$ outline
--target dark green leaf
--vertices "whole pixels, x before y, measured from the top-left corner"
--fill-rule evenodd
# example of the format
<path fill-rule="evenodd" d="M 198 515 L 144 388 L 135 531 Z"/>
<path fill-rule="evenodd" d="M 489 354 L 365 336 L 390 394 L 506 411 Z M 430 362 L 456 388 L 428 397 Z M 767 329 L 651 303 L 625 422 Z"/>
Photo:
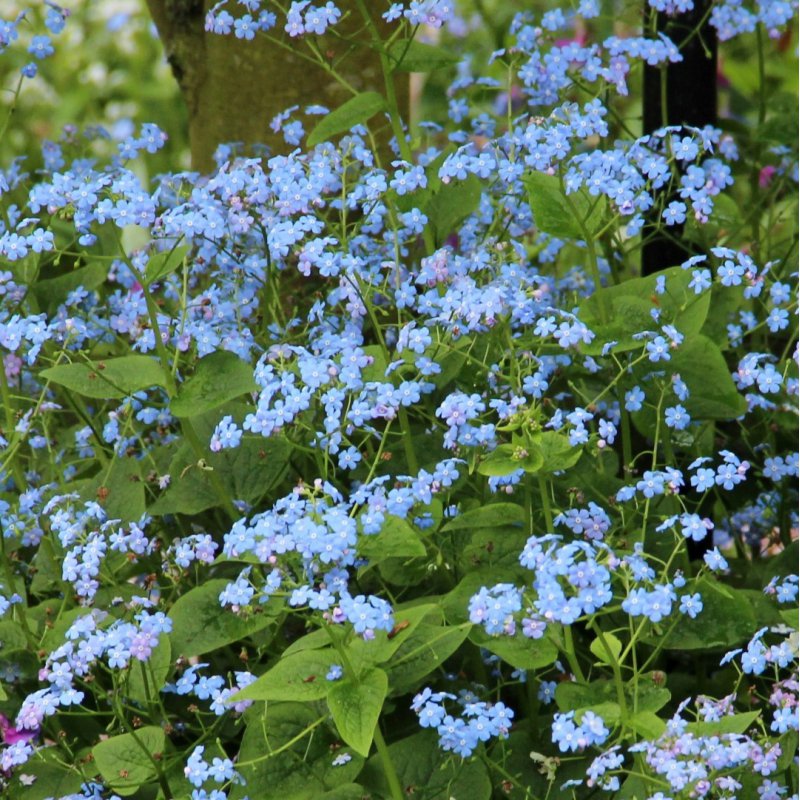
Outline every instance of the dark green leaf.
<path fill-rule="evenodd" d="M 403 787 L 410 798 L 419 796 L 429 800 L 489 800 L 492 794 L 492 786 L 483 763 L 476 759 L 470 760 L 455 759 L 442 752 L 438 746 L 436 734 L 432 731 L 423 731 L 388 745 L 389 755 Z M 385 774 L 378 754 L 368 760 L 363 774 L 359 779 L 364 786 L 382 797 L 389 797 Z"/>
<path fill-rule="evenodd" d="M 209 580 L 192 589 L 176 601 L 169 613 L 174 626 L 170 635 L 173 656 L 189 657 L 203 654 L 246 637 L 274 622 L 274 617 L 269 606 L 257 606 L 246 616 L 240 616 L 220 606 L 219 595 L 229 583 L 225 578 Z"/>
<path fill-rule="evenodd" d="M 38 281 L 34 284 L 34 290 L 40 302 L 48 308 L 54 311 L 60 303 L 64 302 L 69 294 L 77 288 L 82 287 L 88 291 L 92 291 L 103 284 L 108 276 L 109 264 L 101 262 L 91 262 L 84 266 L 70 271 L 57 277 Z"/>
<path fill-rule="evenodd" d="M 82 494 L 85 500 L 94 500 L 99 502 L 106 512 L 109 519 L 118 519 L 124 522 L 138 521 L 145 512 L 145 487 L 141 475 L 141 463 L 132 458 L 116 457 L 107 472 L 102 469 L 99 476 Z"/>
<path fill-rule="evenodd" d="M 744 414 L 747 409 L 746 401 L 739 393 L 735 385 L 729 368 L 720 350 L 709 338 L 699 334 L 688 338 L 674 353 L 669 363 L 670 372 L 679 373 L 689 391 L 689 398 L 683 403 L 692 418 L 717 420 L 734 419 Z"/>
<path fill-rule="evenodd" d="M 320 711 L 309 704 L 292 702 L 270 702 L 260 708 L 260 714 L 247 714 L 247 724 L 239 753 L 237 769 L 245 779 L 246 784 L 232 787 L 229 800 L 242 800 L 246 798 L 280 798 L 284 800 L 320 800 L 329 796 L 325 792 L 348 788 L 361 770 L 364 760 L 347 748 L 336 747 L 339 739 L 328 725 L 318 725 Z M 351 760 L 344 764 L 333 766 L 335 756 L 345 753 L 351 756 Z M 281 751 L 275 757 L 265 758 L 272 751 Z"/>
<path fill-rule="evenodd" d="M 153 759 L 163 753 L 165 745 L 165 733 L 160 727 L 148 726 L 137 729 L 134 734 L 128 733 L 113 737 L 99 743 L 92 750 L 95 765 L 110 789 L 123 796 L 135 795 L 140 786 L 152 782 L 156 776 L 156 768 Z"/>
<path fill-rule="evenodd" d="M 160 634 L 157 644 L 147 662 L 132 660 L 125 693 L 129 698 L 143 704 L 154 701 L 166 683 L 172 668 L 171 649 L 170 638 L 165 634 Z"/>
<path fill-rule="evenodd" d="M 165 514 L 172 513 L 195 514 L 220 505 L 220 499 L 211 480 L 209 468 L 215 470 L 230 497 L 254 503 L 277 484 L 286 473 L 291 446 L 287 441 L 281 438 L 268 438 L 245 436 L 238 447 L 214 453 L 208 452 L 205 458 L 205 464 L 201 466 L 193 449 L 187 444 L 182 445 L 172 460 L 169 470 L 172 480 L 168 489 L 147 511 L 152 514 Z"/>
<path fill-rule="evenodd" d="M 358 679 L 344 678 L 331 684 L 327 697 L 327 702 L 338 730 L 344 741 L 362 756 L 367 757 L 372 744 L 373 736 L 388 689 L 388 680 L 385 672 L 377 668 L 373 668 Z"/>
<path fill-rule="evenodd" d="M 630 280 L 595 291 L 580 304 L 579 317 L 597 336 L 589 345 L 581 345 L 581 350 L 591 355 L 599 354 L 607 342 L 613 341 L 617 342 L 614 349 L 619 352 L 642 348 L 644 342 L 635 335 L 645 330 L 657 330 L 660 324 L 671 323 L 688 338 L 699 332 L 704 324 L 709 311 L 711 296 L 707 291 L 698 296 L 689 286 L 694 272 L 677 267 L 672 267 L 650 276 Z M 665 291 L 661 294 L 656 294 L 656 284 L 659 279 L 665 281 Z M 651 314 L 654 309 L 658 309 L 661 315 L 659 323 L 655 322 Z M 607 321 L 603 321 L 603 307 L 607 310 Z"/>
<path fill-rule="evenodd" d="M 371 91 L 358 94 L 324 117 L 309 134 L 307 141 L 308 147 L 312 147 L 335 136 L 346 132 L 356 125 L 364 123 L 376 114 L 386 109 L 386 104 L 382 95 Z"/>
<path fill-rule="evenodd" d="M 422 209 L 428 218 L 429 224 L 432 228 L 437 242 L 441 243 L 452 233 L 456 231 L 458 224 L 478 208 L 482 192 L 482 187 L 479 179 L 472 174 L 462 181 L 453 181 L 447 184 L 441 184 L 431 192 L 429 198 Z"/>
<path fill-rule="evenodd" d="M 509 525 L 520 524 L 524 521 L 525 515 L 524 509 L 519 504 L 499 502 L 486 505 L 465 512 L 450 520 L 442 526 L 441 531 L 469 530 L 498 527 Z"/>
<path fill-rule="evenodd" d="M 445 627 L 423 623 L 406 640 L 386 666 L 393 696 L 416 689 L 420 680 L 441 666 L 445 660 L 457 650 L 466 638 L 472 626 L 468 623 L 457 627 Z"/>
<path fill-rule="evenodd" d="M 245 393 L 253 392 L 259 389 L 253 379 L 253 367 L 230 351 L 219 350 L 201 358 L 197 364 L 194 374 L 181 387 L 177 397 L 171 401 L 170 410 L 176 417 L 193 417 L 212 410 Z"/>
<path fill-rule="evenodd" d="M 46 380 L 63 386 L 84 396 L 101 399 L 119 399 L 152 386 L 164 386 L 164 374 L 157 360 L 151 357 L 142 355 L 131 355 L 94 362 L 90 364 L 76 363 L 60 365 L 43 370 L 40 374 Z"/>
<path fill-rule="evenodd" d="M 679 624 L 672 629 L 662 644 L 666 649 L 687 650 L 702 650 L 710 648 L 729 648 L 751 637 L 757 626 L 752 606 L 740 592 L 730 586 L 720 587 L 712 578 L 705 578 L 700 580 L 696 587 L 702 597 L 704 609 L 695 619 L 682 618 Z M 659 637 L 654 634 L 650 637 L 653 643 L 659 642 Z"/>
<path fill-rule="evenodd" d="M 50 800 L 80 793 L 81 784 L 85 783 L 85 777 L 76 769 L 71 769 L 58 762 L 57 747 L 47 747 L 38 751 L 36 756 L 27 761 L 22 768 L 15 770 L 8 788 L 8 797 L 18 797 L 27 800 Z M 35 778 L 32 784 L 23 785 L 20 779 L 24 775 Z"/>

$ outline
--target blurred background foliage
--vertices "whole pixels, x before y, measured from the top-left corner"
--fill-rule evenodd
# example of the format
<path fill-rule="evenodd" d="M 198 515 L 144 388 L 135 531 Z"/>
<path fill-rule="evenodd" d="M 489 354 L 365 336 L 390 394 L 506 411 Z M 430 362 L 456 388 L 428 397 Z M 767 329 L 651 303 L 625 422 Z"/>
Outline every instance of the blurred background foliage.
<path fill-rule="evenodd" d="M 22 41 L 0 57 L 0 127 L 13 106 L 13 119 L 0 143 L 0 163 L 7 164 L 13 159 L 24 156 L 27 170 L 42 165 L 41 144 L 66 135 L 85 141 L 86 157 L 102 157 L 115 151 L 115 144 L 143 122 L 156 122 L 169 136 L 168 145 L 145 162 L 149 175 L 190 168 L 186 110 L 143 0 L 62 0 L 70 15 L 65 31 L 55 38 L 56 55 L 38 63 L 39 75 L 24 82 L 14 104 L 21 66 L 30 58 L 24 49 L 25 39 L 41 31 L 41 18 L 47 6 L 37 0 L 4 0 L 1 11 L 6 19 L 27 8 L 31 24 L 23 26 Z M 796 30 L 793 26 L 780 40 L 765 40 L 765 67 L 769 91 L 766 124 L 756 129 L 758 76 L 755 36 L 750 35 L 721 43 L 719 63 L 719 97 L 720 127 L 733 132 L 741 149 L 796 140 L 798 75 Z M 549 0 L 458 0 L 459 16 L 443 30 L 423 32 L 423 36 L 444 44 L 459 39 L 458 51 L 467 55 L 459 70 L 461 74 L 492 75 L 505 87 L 510 79 L 506 69 L 499 62 L 487 68 L 492 51 L 506 45 L 508 27 L 515 13 L 527 10 L 540 13 L 557 5 Z M 448 113 L 448 89 L 455 75 L 453 70 L 442 70 L 418 80 L 412 91 L 412 119 L 444 123 Z M 575 29 L 572 36 L 580 40 L 633 31 L 640 22 L 643 4 L 637 0 L 603 0 L 604 15 L 591 22 L 591 30 Z M 473 85 L 468 91 L 472 117 L 482 109 L 502 113 L 509 96 L 495 90 Z M 620 118 L 635 135 L 641 134 L 640 75 L 632 79 L 632 96 L 617 106 Z M 81 137 L 80 131 L 101 125 L 110 137 Z M 424 149 L 426 132 L 415 129 L 422 139 L 416 143 Z M 512 113 L 518 113 L 511 90 Z"/>

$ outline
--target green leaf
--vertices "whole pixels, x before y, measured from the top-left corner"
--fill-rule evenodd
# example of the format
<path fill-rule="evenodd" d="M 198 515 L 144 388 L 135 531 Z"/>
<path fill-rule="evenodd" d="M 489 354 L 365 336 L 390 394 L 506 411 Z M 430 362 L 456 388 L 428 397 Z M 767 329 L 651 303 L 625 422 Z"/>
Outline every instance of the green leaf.
<path fill-rule="evenodd" d="M 359 537 L 358 549 L 359 555 L 370 560 L 374 565 L 390 557 L 401 557 L 405 558 L 424 557 L 427 551 L 419 535 L 409 523 L 402 519 L 389 515 L 384 523 L 379 533 L 372 535 L 363 535 Z"/>
<path fill-rule="evenodd" d="M 643 341 L 635 336 L 645 330 L 657 330 L 660 324 L 671 323 L 688 338 L 700 332 L 708 315 L 711 299 L 709 291 L 698 295 L 689 286 L 693 276 L 692 270 L 684 270 L 680 267 L 672 267 L 650 276 L 633 279 L 595 291 L 581 302 L 578 316 L 597 336 L 589 345 L 581 345 L 581 351 L 591 355 L 600 354 L 605 344 L 612 341 L 617 342 L 613 350 L 620 352 L 643 348 Z M 666 282 L 663 294 L 656 294 L 656 285 L 659 280 Z M 662 316 L 657 325 L 650 313 L 657 308 Z M 603 322 L 603 306 L 608 310 L 608 320 Z"/>
<path fill-rule="evenodd" d="M 284 438 L 244 436 L 239 447 L 206 454 L 204 468 L 197 464 L 198 460 L 192 448 L 186 443 L 182 445 L 170 463 L 169 472 L 172 478 L 169 488 L 147 511 L 155 515 L 172 513 L 195 514 L 220 505 L 220 499 L 212 483 L 209 468 L 215 470 L 230 497 L 254 503 L 281 481 L 287 470 L 291 446 Z"/>
<path fill-rule="evenodd" d="M 643 739 L 652 740 L 658 739 L 662 735 L 666 729 L 666 723 L 652 711 L 639 711 L 626 720 L 626 725 L 636 733 L 640 735 Z"/>
<path fill-rule="evenodd" d="M 129 698 L 141 703 L 151 702 L 157 699 L 159 693 L 166 683 L 172 668 L 170 639 L 167 634 L 160 634 L 157 644 L 146 663 L 135 660 L 132 661 L 127 683 L 126 693 Z"/>
<path fill-rule="evenodd" d="M 388 745 L 389 757 L 409 798 L 423 797 L 427 800 L 488 800 L 492 795 L 492 785 L 487 774 L 486 766 L 478 759 L 464 760 L 442 752 L 438 745 L 436 733 L 432 731 L 422 731 Z M 359 780 L 365 787 L 382 798 L 390 796 L 380 757 L 376 753 L 368 762 Z"/>
<path fill-rule="evenodd" d="M 604 633 L 603 639 L 597 638 L 593 640 L 590 646 L 590 650 L 601 663 L 606 664 L 610 664 L 617 663 L 622 650 L 622 643 L 617 637 L 610 633 Z M 611 651 L 610 656 L 607 648 Z"/>
<path fill-rule="evenodd" d="M 357 679 L 345 678 L 333 683 L 327 695 L 327 703 L 338 730 L 344 741 L 362 756 L 368 757 L 374 733 L 388 689 L 388 680 L 385 672 L 375 667 Z"/>
<path fill-rule="evenodd" d="M 200 359 L 192 376 L 181 387 L 177 397 L 172 400 L 169 411 L 178 417 L 194 417 L 214 409 L 243 394 L 256 391 L 258 387 L 254 379 L 252 366 L 229 351 L 218 350 Z"/>
<path fill-rule="evenodd" d="M 464 181 L 452 181 L 446 184 L 442 183 L 430 193 L 429 198 L 424 204 L 422 209 L 428 219 L 437 242 L 442 243 L 452 233 L 456 230 L 458 225 L 478 208 L 482 192 L 482 186 L 480 180 L 473 175 L 469 175 Z"/>
<path fill-rule="evenodd" d="M 141 463 L 132 458 L 116 457 L 107 473 L 103 470 L 97 480 L 92 482 L 82 494 L 84 499 L 98 501 L 110 519 L 118 519 L 124 522 L 138 521 L 145 512 L 145 486 L 141 476 Z"/>
<path fill-rule="evenodd" d="M 414 72 L 427 73 L 456 64 L 459 60 L 459 56 L 441 47 L 423 43 L 412 39 L 398 39 L 391 43 L 387 52 L 392 64 L 392 71 L 408 73 Z"/>
<path fill-rule="evenodd" d="M 27 761 L 24 766 L 15 770 L 7 788 L 8 797 L 18 797 L 27 800 L 50 800 L 80 793 L 80 786 L 85 782 L 85 777 L 77 769 L 71 770 L 58 762 L 58 747 L 48 747 L 38 750 L 36 756 Z M 32 784 L 23 784 L 19 779 L 24 775 L 35 778 Z"/>
<path fill-rule="evenodd" d="M 604 205 L 603 199 L 591 197 L 583 190 L 570 194 L 568 199 L 562 187 L 561 181 L 558 177 L 540 172 L 531 172 L 522 179 L 527 190 L 529 203 L 533 212 L 535 225 L 540 231 L 562 239 L 584 239 L 585 235 L 578 221 L 578 218 L 590 235 L 599 231 L 602 224 L 602 213 Z"/>
<path fill-rule="evenodd" d="M 703 602 L 703 610 L 695 619 L 683 618 L 679 625 L 675 626 L 660 645 L 666 649 L 683 650 L 703 650 L 711 648 L 729 648 L 751 637 L 754 630 L 758 628 L 751 603 L 734 588 L 727 586 L 723 587 L 711 578 L 703 578 L 695 585 L 695 590 L 700 592 Z M 654 633 L 648 638 L 651 643 L 656 644 L 660 641 L 661 637 Z"/>
<path fill-rule="evenodd" d="M 457 516 L 442 526 L 441 531 L 469 530 L 498 527 L 520 524 L 524 522 L 525 514 L 524 510 L 520 504 L 498 502 L 472 509 Z"/>
<path fill-rule="evenodd" d="M 515 445 L 509 444 L 501 444 L 478 464 L 477 469 L 479 474 L 492 477 L 505 477 L 522 468 L 527 472 L 536 472 L 544 465 L 544 458 L 541 452 L 537 449 L 527 452 Z"/>
<path fill-rule="evenodd" d="M 545 473 L 551 473 L 565 470 L 577 463 L 583 452 L 583 448 L 572 445 L 566 435 L 553 431 L 545 431 L 531 438 L 531 447 L 537 450 L 542 459 L 542 465 L 538 471 Z"/>
<path fill-rule="evenodd" d="M 325 697 L 332 683 L 326 680 L 326 675 L 331 666 L 340 663 L 340 655 L 332 648 L 328 648 L 304 650 L 291 655 L 281 657 L 275 665 L 251 684 L 235 695 L 236 699 L 292 701 L 312 701 Z"/>
<path fill-rule="evenodd" d="M 234 785 L 230 791 L 230 800 L 242 800 L 246 798 L 280 798 L 284 800 L 319 800 L 328 796 L 327 792 L 346 788 L 358 775 L 364 762 L 360 756 L 340 747 L 340 742 L 330 726 L 318 724 L 321 712 L 310 704 L 293 702 L 272 702 L 260 707 L 261 714 L 248 713 L 245 718 L 247 723 L 240 747 L 237 769 L 246 781 L 246 785 Z M 344 753 L 352 756 L 349 762 L 335 766 L 331 764 L 336 756 Z M 264 757 L 275 750 L 281 753 L 273 758 Z"/>
<path fill-rule="evenodd" d="M 357 636 L 348 642 L 347 649 L 348 656 L 354 668 L 360 672 L 373 666 L 389 661 L 425 619 L 429 624 L 442 623 L 442 610 L 435 604 L 428 603 L 407 608 L 399 606 L 395 607 L 395 626 L 391 632 L 378 630 L 372 640 L 365 640 Z"/>
<path fill-rule="evenodd" d="M 152 386 L 165 386 L 164 374 L 157 360 L 148 356 L 140 355 L 132 355 L 96 361 L 89 364 L 77 363 L 59 365 L 44 370 L 39 374 L 46 380 L 63 386 L 82 395 L 98 399 L 119 399 Z"/>
<path fill-rule="evenodd" d="M 558 656 L 558 651 L 555 645 L 547 639 L 532 640 L 521 636 L 492 636 L 486 633 L 481 629 L 476 627 L 470 635 L 470 639 L 482 648 L 490 651 L 515 668 L 525 670 L 542 668 L 555 662 Z"/>
<path fill-rule="evenodd" d="M 137 729 L 134 734 L 129 733 L 113 737 L 99 743 L 92 750 L 95 765 L 111 790 L 123 796 L 134 795 L 140 786 L 152 782 L 157 774 L 152 758 L 164 752 L 165 736 L 162 728 L 155 726 L 147 726 Z"/>
<path fill-rule="evenodd" d="M 171 633 L 172 653 L 176 656 L 192 657 L 203 654 L 246 637 L 274 623 L 274 616 L 269 605 L 256 607 L 245 617 L 234 614 L 231 610 L 222 608 L 219 603 L 219 596 L 230 581 L 220 578 L 210 580 L 192 589 L 177 600 L 168 614 L 174 625 Z"/>
<path fill-rule="evenodd" d="M 103 284 L 108 276 L 109 264 L 101 262 L 91 262 L 84 266 L 70 271 L 57 277 L 38 281 L 34 284 L 33 288 L 39 301 L 51 311 L 55 311 L 58 305 L 63 302 L 71 292 L 80 287 L 90 292 Z"/>
<path fill-rule="evenodd" d="M 159 281 L 179 268 L 183 263 L 189 250 L 188 246 L 182 245 L 171 249 L 153 254 L 150 258 L 146 267 L 144 275 L 146 285 L 148 286 Z"/>
<path fill-rule="evenodd" d="M 376 114 L 386 109 L 386 104 L 384 98 L 376 92 L 369 91 L 358 94 L 347 101 L 342 105 L 322 118 L 308 136 L 307 141 L 307 146 L 312 147 L 335 136 L 346 132 L 356 125 L 364 123 Z"/>
<path fill-rule="evenodd" d="M 689 391 L 689 396 L 683 404 L 693 419 L 725 420 L 738 418 L 746 412 L 747 404 L 744 398 L 740 395 L 732 378 L 731 372 L 720 349 L 709 338 L 698 334 L 687 339 L 673 354 L 668 366 L 671 373 L 679 373 Z"/>
<path fill-rule="evenodd" d="M 392 694 L 397 695 L 416 689 L 419 681 L 432 672 L 442 666 L 443 662 L 457 650 L 467 637 L 472 626 L 470 622 L 456 627 L 447 627 L 422 623 L 405 641 L 386 666 Z"/>
<path fill-rule="evenodd" d="M 752 711 L 723 717 L 713 722 L 695 722 L 687 724 L 686 730 L 696 736 L 716 736 L 724 734 L 742 734 L 756 722 L 760 715 L 760 711 Z"/>

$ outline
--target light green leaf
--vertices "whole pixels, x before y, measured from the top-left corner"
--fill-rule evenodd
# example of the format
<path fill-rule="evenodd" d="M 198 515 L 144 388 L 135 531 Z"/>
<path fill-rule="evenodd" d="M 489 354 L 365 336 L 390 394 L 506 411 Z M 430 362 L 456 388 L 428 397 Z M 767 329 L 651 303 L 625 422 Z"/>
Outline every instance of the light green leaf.
<path fill-rule="evenodd" d="M 496 655 L 516 669 L 538 669 L 549 665 L 555 662 L 558 656 L 558 651 L 555 645 L 547 639 L 532 640 L 521 636 L 492 636 L 486 633 L 481 629 L 476 627 L 470 635 L 470 639 L 482 648 Z"/>
<path fill-rule="evenodd" d="M 522 468 L 527 472 L 536 472 L 544 465 L 544 458 L 541 452 L 537 449 L 526 451 L 516 445 L 508 444 L 501 444 L 478 464 L 477 469 L 479 474 L 492 477 L 505 477 Z"/>
<path fill-rule="evenodd" d="M 695 722 L 687 724 L 686 730 L 696 736 L 716 736 L 724 734 L 742 734 L 756 722 L 760 715 L 760 711 L 751 711 L 722 717 L 718 720 L 713 722 Z"/>
<path fill-rule="evenodd" d="M 666 723 L 652 711 L 640 711 L 627 719 L 626 725 L 636 733 L 640 735 L 642 739 L 651 740 L 657 739 L 662 735 L 666 729 Z"/>
<path fill-rule="evenodd" d="M 622 643 L 616 636 L 610 633 L 604 633 L 603 638 L 595 638 L 590 645 L 590 650 L 601 663 L 606 664 L 618 663 L 619 657 L 622 651 Z M 608 649 L 611 651 L 609 655 Z"/>
<path fill-rule="evenodd" d="M 534 223 L 540 231 L 562 239 L 584 239 L 585 235 L 578 221 L 579 219 L 589 235 L 597 232 L 602 224 L 602 212 L 606 204 L 602 198 L 592 197 L 582 189 L 567 196 L 558 177 L 539 172 L 532 172 L 524 177 L 523 181 L 528 193 L 528 200 L 534 215 Z"/>
<path fill-rule="evenodd" d="M 99 743 L 92 750 L 94 762 L 105 782 L 111 790 L 123 796 L 134 795 L 141 786 L 154 781 L 156 770 L 153 758 L 158 758 L 163 753 L 165 745 L 165 735 L 162 728 L 154 726 L 147 726 L 138 729 L 133 733 L 128 733 L 113 737 Z"/>
<path fill-rule="evenodd" d="M 360 93 L 353 97 L 336 109 L 325 116 L 310 133 L 307 139 L 307 146 L 312 147 L 335 136 L 346 132 L 356 125 L 364 123 L 376 114 L 386 109 L 386 104 L 383 96 L 374 91 Z"/>
<path fill-rule="evenodd" d="M 345 678 L 333 683 L 327 695 L 327 702 L 338 730 L 344 741 L 362 756 L 368 757 L 375 729 L 388 689 L 388 680 L 385 672 L 375 667 L 357 679 Z"/>
<path fill-rule="evenodd" d="M 542 460 L 542 466 L 536 471 L 544 473 L 551 473 L 565 470 L 573 466 L 580 458 L 583 452 L 583 447 L 573 446 L 566 435 L 553 431 L 545 431 L 531 438 L 531 449 L 535 448 Z"/>
<path fill-rule="evenodd" d="M 374 565 L 390 557 L 424 557 L 427 551 L 419 535 L 409 523 L 402 519 L 389 515 L 379 533 L 359 536 L 358 554 L 370 560 Z"/>
<path fill-rule="evenodd" d="M 164 374 L 157 360 L 151 357 L 142 355 L 132 355 L 95 361 L 88 364 L 81 363 L 63 364 L 43 370 L 40 374 L 46 380 L 63 386 L 84 396 L 100 399 L 119 399 L 152 386 L 164 386 Z"/>
<path fill-rule="evenodd" d="M 183 245 L 175 247 L 169 250 L 159 252 L 152 255 L 151 256 L 146 267 L 144 276 L 146 285 L 148 286 L 159 281 L 179 268 L 183 263 L 189 250 L 188 246 Z"/>
<path fill-rule="evenodd" d="M 214 409 L 243 394 L 256 391 L 258 387 L 254 379 L 252 366 L 229 351 L 219 350 L 201 358 L 197 364 L 194 374 L 181 387 L 177 397 L 172 400 L 170 410 L 176 417 L 194 417 Z"/>
<path fill-rule="evenodd" d="M 456 64 L 459 60 L 458 55 L 441 47 L 423 43 L 412 39 L 398 39 L 391 43 L 387 51 L 394 72 L 412 73 L 410 72 L 427 73 Z"/>
<path fill-rule="evenodd" d="M 254 682 L 235 695 L 236 700 L 312 701 L 325 697 L 333 683 L 326 680 L 326 675 L 333 664 L 340 664 L 341 658 L 333 648 L 326 648 L 305 650 L 280 658 L 276 664 Z"/>

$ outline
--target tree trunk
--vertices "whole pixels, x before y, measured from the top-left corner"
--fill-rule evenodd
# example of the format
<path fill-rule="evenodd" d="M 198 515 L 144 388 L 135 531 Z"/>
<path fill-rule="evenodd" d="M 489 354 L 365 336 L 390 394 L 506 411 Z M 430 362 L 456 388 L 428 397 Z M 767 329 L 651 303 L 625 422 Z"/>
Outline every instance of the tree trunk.
<path fill-rule="evenodd" d="M 699 24 L 699 29 L 681 49 L 683 61 L 660 68 L 645 65 L 643 95 L 643 127 L 645 132 L 651 132 L 664 125 L 687 125 L 700 128 L 717 123 L 717 32 L 708 23 L 707 19 L 700 25 L 708 11 L 710 0 L 696 0 L 693 11 L 672 17 L 660 12 L 657 17 L 657 29 L 670 37 L 679 46 Z M 670 228 L 671 239 L 660 234 L 652 236 L 642 250 L 642 275 L 648 275 L 667 267 L 679 264 L 693 254 L 680 243 L 683 225 Z M 659 220 L 649 220 L 643 230 L 645 237 L 651 236 Z M 666 98 L 662 97 L 662 72 L 666 68 Z"/>
<path fill-rule="evenodd" d="M 291 151 L 281 135 L 270 130 L 270 122 L 276 114 L 293 105 L 321 104 L 333 110 L 352 95 L 321 67 L 304 58 L 310 51 L 302 40 L 293 40 L 278 26 L 269 32 L 289 47 L 268 41 L 261 33 L 251 42 L 206 32 L 204 26 L 206 13 L 214 4 L 214 0 L 146 0 L 188 110 L 192 167 L 201 171 L 209 171 L 214 168 L 213 155 L 219 143 L 240 142 L 246 145 L 265 144 L 273 154 Z M 352 10 L 335 28 L 338 36 L 313 37 L 340 73 L 359 91 L 367 89 L 383 90 L 383 82 L 378 55 L 366 46 L 367 35 L 357 10 Z M 398 79 L 396 89 L 401 109 L 406 110 L 408 102 L 408 79 Z M 353 47 L 341 38 L 358 34 L 359 47 Z M 388 124 L 380 123 L 385 129 L 378 141 L 389 142 Z"/>

